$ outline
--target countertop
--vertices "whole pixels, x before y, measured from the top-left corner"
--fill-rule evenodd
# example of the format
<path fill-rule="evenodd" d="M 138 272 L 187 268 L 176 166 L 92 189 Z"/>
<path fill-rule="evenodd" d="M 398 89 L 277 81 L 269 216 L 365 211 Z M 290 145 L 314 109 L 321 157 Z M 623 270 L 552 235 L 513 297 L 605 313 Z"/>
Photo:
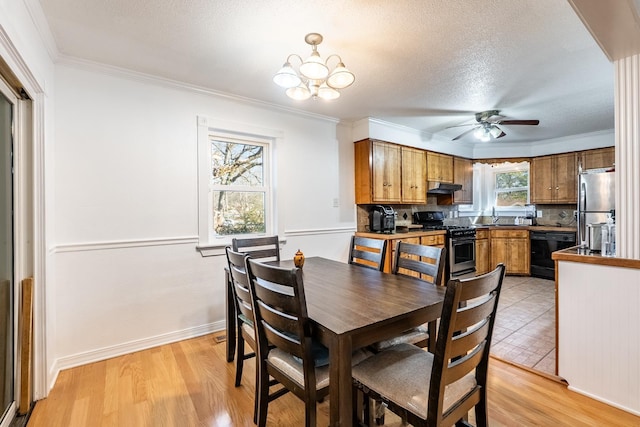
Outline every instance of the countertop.
<path fill-rule="evenodd" d="M 573 247 L 553 252 L 551 255 L 553 260 L 558 261 L 567 261 L 581 263 L 631 268 L 636 269 L 640 269 L 640 260 L 615 257 L 609 257 L 603 256 L 598 252 L 593 252 L 585 248 L 578 246 Z"/>

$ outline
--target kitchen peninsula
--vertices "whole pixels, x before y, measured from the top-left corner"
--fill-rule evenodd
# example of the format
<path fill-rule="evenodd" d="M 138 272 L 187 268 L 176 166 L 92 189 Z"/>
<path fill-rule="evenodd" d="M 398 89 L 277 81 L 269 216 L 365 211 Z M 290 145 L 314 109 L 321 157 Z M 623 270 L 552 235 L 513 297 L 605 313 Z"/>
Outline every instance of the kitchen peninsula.
<path fill-rule="evenodd" d="M 575 247 L 552 253 L 556 268 L 558 347 L 558 374 L 567 381 L 571 389 L 640 416 L 640 365 L 636 356 L 640 353 L 640 335 L 637 330 L 640 325 L 640 260 L 601 256 Z"/>

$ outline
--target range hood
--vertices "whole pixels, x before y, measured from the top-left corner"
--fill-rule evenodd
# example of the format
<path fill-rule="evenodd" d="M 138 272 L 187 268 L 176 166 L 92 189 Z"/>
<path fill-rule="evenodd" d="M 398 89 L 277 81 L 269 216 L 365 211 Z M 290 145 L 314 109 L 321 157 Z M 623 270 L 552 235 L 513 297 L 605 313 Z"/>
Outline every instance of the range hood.
<path fill-rule="evenodd" d="M 436 194 L 434 195 L 443 194 L 453 194 L 454 192 L 462 189 L 462 185 L 458 184 L 446 183 L 438 182 L 429 183 L 429 189 L 427 190 L 427 194 Z"/>

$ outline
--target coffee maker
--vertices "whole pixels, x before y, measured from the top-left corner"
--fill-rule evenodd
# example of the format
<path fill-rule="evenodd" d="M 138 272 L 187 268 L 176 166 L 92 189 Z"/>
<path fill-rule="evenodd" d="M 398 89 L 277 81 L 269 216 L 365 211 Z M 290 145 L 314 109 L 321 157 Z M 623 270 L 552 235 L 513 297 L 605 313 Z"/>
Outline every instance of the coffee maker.
<path fill-rule="evenodd" d="M 395 230 L 395 223 L 396 213 L 391 206 L 376 205 L 369 213 L 370 223 L 370 232 L 389 233 L 393 233 Z"/>

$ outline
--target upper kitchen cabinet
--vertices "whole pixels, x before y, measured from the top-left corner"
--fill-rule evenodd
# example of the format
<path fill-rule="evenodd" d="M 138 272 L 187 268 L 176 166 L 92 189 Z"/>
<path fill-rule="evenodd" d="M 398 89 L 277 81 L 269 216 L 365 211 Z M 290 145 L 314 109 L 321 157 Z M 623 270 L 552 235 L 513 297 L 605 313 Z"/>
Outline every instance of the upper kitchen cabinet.
<path fill-rule="evenodd" d="M 401 146 L 380 141 L 367 139 L 354 143 L 355 151 L 354 155 L 355 165 L 355 192 L 356 204 L 387 203 L 401 203 Z"/>
<path fill-rule="evenodd" d="M 401 196 L 403 203 L 407 203 L 426 204 L 426 155 L 425 151 L 403 146 L 401 149 L 401 155 L 402 159 L 401 164 L 402 169 Z"/>
<path fill-rule="evenodd" d="M 556 155 L 537 157 L 532 159 L 531 168 L 531 203 L 546 204 L 573 204 L 577 203 L 577 153 L 568 153 Z"/>
<path fill-rule="evenodd" d="M 473 160 L 456 157 L 453 158 L 453 173 L 454 175 L 453 182 L 462 185 L 462 189 L 454 192 L 453 195 L 453 204 L 473 204 Z"/>
<path fill-rule="evenodd" d="M 603 148 L 583 151 L 579 153 L 579 163 L 583 170 L 601 168 L 609 168 L 614 166 L 615 160 L 615 147 L 606 147 L 608 148 Z"/>
<path fill-rule="evenodd" d="M 427 181 L 453 183 L 454 172 L 453 169 L 453 156 L 431 152 L 427 152 Z"/>

